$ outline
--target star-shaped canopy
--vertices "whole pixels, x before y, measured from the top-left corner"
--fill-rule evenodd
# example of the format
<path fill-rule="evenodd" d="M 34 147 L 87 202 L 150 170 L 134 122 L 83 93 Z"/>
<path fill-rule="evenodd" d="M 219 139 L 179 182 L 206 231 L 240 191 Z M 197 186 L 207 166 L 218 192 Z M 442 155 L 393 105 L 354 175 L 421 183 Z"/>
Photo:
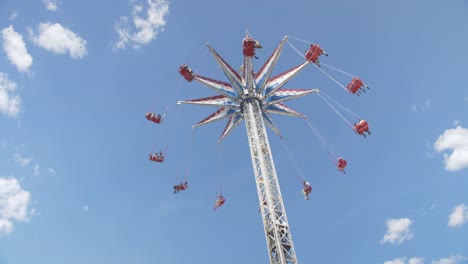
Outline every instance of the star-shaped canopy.
<path fill-rule="evenodd" d="M 193 79 L 216 91 L 219 95 L 198 99 L 178 101 L 178 104 L 192 104 L 219 107 L 219 109 L 192 127 L 198 126 L 228 118 L 228 122 L 218 142 L 219 142 L 233 130 L 243 119 L 243 113 L 242 104 L 245 100 L 254 99 L 258 100 L 261 104 L 262 113 L 264 121 L 277 135 L 281 136 L 279 131 L 271 118 L 270 113 L 292 116 L 304 117 L 306 116 L 284 105 L 284 102 L 318 91 L 317 89 L 283 89 L 282 87 L 306 66 L 310 61 L 306 61 L 274 77 L 270 77 L 274 67 L 277 62 L 288 36 L 285 36 L 276 49 L 256 74 L 252 67 L 252 55 L 244 53 L 244 64 L 239 72 L 235 71 L 208 43 L 207 45 L 210 51 L 228 79 L 229 83 L 220 81 L 194 74 Z M 247 32 L 244 41 L 249 40 L 254 41 Z"/>

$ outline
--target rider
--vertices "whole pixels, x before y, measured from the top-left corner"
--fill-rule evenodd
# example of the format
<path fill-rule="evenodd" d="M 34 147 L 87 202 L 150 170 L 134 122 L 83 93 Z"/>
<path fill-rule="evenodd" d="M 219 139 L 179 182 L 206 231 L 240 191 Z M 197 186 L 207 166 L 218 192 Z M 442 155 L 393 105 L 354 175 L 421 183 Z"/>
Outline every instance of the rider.
<path fill-rule="evenodd" d="M 309 194 L 311 193 L 312 189 L 312 188 L 309 182 L 308 182 L 304 180 L 303 185 L 302 194 L 303 192 L 304 198 L 304 199 L 309 200 Z"/>
<path fill-rule="evenodd" d="M 219 195 L 215 202 L 215 206 L 213 210 L 217 210 L 216 209 L 224 204 L 226 199 L 222 196 L 224 195 Z"/>
<path fill-rule="evenodd" d="M 345 170 L 344 170 L 347 165 L 347 161 L 342 157 L 339 157 L 336 166 L 337 166 L 339 171 L 343 172 L 344 174 L 346 173 Z"/>

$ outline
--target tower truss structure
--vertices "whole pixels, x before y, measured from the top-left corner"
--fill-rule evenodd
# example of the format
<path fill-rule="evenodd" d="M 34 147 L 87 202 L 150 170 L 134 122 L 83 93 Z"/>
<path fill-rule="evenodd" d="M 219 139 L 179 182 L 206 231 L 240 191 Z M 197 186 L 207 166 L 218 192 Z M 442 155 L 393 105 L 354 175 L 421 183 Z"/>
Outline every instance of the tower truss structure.
<path fill-rule="evenodd" d="M 304 62 L 278 75 L 271 77 L 272 72 L 277 62 L 287 38 L 286 35 L 258 72 L 253 71 L 252 57 L 255 57 L 255 49 L 261 48 L 260 44 L 252 38 L 247 32 L 243 42 L 244 63 L 238 73 L 208 44 L 206 44 L 218 64 L 228 79 L 229 83 L 220 81 L 194 74 L 186 65 L 181 66 L 180 73 L 189 81 L 195 80 L 216 91 L 220 95 L 191 100 L 178 101 L 178 104 L 190 104 L 219 107 L 214 113 L 193 126 L 194 127 L 225 119 L 229 119 L 218 143 L 234 129 L 243 119 L 245 121 L 259 201 L 270 261 L 271 264 L 297 264 L 297 259 L 283 201 L 265 126 L 270 127 L 277 135 L 282 137 L 271 117 L 271 113 L 290 116 L 305 117 L 304 115 L 286 106 L 284 102 L 318 91 L 317 89 L 286 89 L 282 87 L 297 74 L 306 67 L 309 61 Z"/>

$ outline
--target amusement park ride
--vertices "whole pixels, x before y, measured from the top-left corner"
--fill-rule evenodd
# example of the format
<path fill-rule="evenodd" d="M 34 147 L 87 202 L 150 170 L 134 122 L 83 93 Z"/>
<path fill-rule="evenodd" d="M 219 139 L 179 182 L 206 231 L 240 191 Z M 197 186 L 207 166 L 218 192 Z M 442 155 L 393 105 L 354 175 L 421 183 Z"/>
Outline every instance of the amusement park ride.
<path fill-rule="evenodd" d="M 186 81 L 191 82 L 195 80 L 220 94 L 200 99 L 178 101 L 178 104 L 191 104 L 218 107 L 215 112 L 192 127 L 204 125 L 212 122 L 228 119 L 227 124 L 218 142 L 222 141 L 243 119 L 245 122 L 261 212 L 270 260 L 270 264 L 290 264 L 297 263 L 296 256 L 272 155 L 266 131 L 266 126 L 272 129 L 277 135 L 282 137 L 270 114 L 276 114 L 306 118 L 306 116 L 286 106 L 284 102 L 313 93 L 321 93 L 316 89 L 286 89 L 282 87 L 297 74 L 310 64 L 320 67 L 319 56 L 328 55 L 318 44 L 311 44 L 309 49 L 304 55 L 306 61 L 284 72 L 273 77 L 271 75 L 288 37 L 284 37 L 272 54 L 258 72 L 254 72 L 252 59 L 256 54 L 256 49 L 262 48 L 259 42 L 251 37 L 247 31 L 243 44 L 244 63 L 239 72 L 233 69 L 211 46 L 207 44 L 209 50 L 228 79 L 229 83 L 216 80 L 196 74 L 185 64 L 179 67 L 179 72 Z M 350 94 L 358 94 L 363 87 L 368 88 L 359 78 L 353 77 L 352 81 L 345 88 Z M 360 118 L 352 127 L 356 133 L 365 137 L 365 132 L 370 135 L 368 122 Z M 335 164 L 339 171 L 343 172 L 348 163 L 344 158 L 336 156 Z M 304 198 L 308 200 L 312 188 L 308 182 L 304 180 L 303 189 Z M 225 198 L 220 194 L 215 201 L 215 210 L 225 202 Z M 147 119 L 156 123 L 160 123 L 161 117 L 155 118 L 153 113 L 147 113 Z M 184 190 L 188 187 L 186 182 L 174 187 L 174 193 Z M 160 162 L 164 161 L 162 153 L 153 159 L 150 155 L 150 160 Z"/>

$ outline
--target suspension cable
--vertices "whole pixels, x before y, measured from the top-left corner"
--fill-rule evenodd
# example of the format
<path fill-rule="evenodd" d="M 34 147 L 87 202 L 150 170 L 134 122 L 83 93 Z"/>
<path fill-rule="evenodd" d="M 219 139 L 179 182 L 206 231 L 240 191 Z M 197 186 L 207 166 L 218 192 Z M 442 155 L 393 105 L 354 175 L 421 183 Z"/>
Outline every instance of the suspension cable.
<path fill-rule="evenodd" d="M 287 37 L 293 39 L 309 44 L 312 42 L 308 41 L 298 38 L 290 36 Z"/>
<path fill-rule="evenodd" d="M 321 95 L 322 92 L 318 92 L 320 93 L 316 93 L 322 98 L 322 100 L 328 104 L 330 108 L 332 108 L 339 117 L 341 117 L 343 121 L 348 124 L 351 128 L 353 128 L 352 124 L 339 112 L 336 108 Z"/>
<path fill-rule="evenodd" d="M 288 41 L 287 42 L 302 58 L 304 56 L 293 44 Z"/>
<path fill-rule="evenodd" d="M 310 119 L 306 117 L 306 122 L 312 130 L 319 140 L 319 143 L 320 141 L 322 147 L 324 148 L 328 155 L 330 159 L 334 162 L 336 159 L 338 157 L 333 149 L 333 148 L 325 139 L 320 133 L 317 128 L 313 125 Z"/>
<path fill-rule="evenodd" d="M 342 84 L 329 74 L 320 67 L 316 65 L 315 64 L 316 68 L 317 68 L 321 71 L 336 83 L 341 87 L 347 92 L 348 92 L 347 88 L 342 85 Z"/>
<path fill-rule="evenodd" d="M 306 122 L 308 125 L 312 130 L 319 140 L 320 143 L 322 147 L 326 150 L 328 145 L 326 141 L 323 138 L 317 129 L 313 125 L 308 117 L 305 118 Z"/>
<path fill-rule="evenodd" d="M 327 97 L 329 99 L 346 111 L 352 115 L 353 115 L 353 117 L 360 119 L 364 119 L 357 114 L 352 111 L 341 104 L 325 93 L 321 91 L 319 92 L 321 93 Z"/>
<path fill-rule="evenodd" d="M 346 75 L 352 78 L 355 77 L 351 74 L 336 68 L 324 63 L 321 63 L 321 65 L 323 65 L 334 70 Z"/>
<path fill-rule="evenodd" d="M 296 168 L 299 174 L 300 178 L 302 181 L 306 179 L 305 178 L 303 174 L 298 165 L 298 164 L 292 155 L 287 145 L 284 140 L 283 138 L 281 141 L 282 142 L 285 149 L 288 154 L 289 157 L 293 164 Z"/>

